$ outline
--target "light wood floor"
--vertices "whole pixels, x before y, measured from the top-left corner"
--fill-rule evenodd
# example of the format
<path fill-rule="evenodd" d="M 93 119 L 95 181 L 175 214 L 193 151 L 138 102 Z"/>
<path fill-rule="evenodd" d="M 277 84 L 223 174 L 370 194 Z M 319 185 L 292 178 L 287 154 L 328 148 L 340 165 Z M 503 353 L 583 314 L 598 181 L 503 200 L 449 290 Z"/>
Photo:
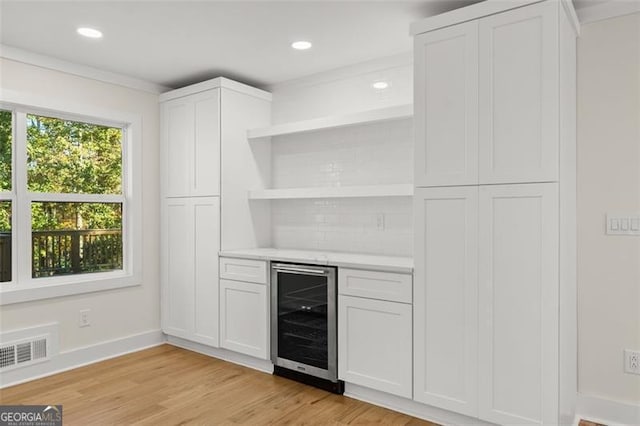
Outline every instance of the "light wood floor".
<path fill-rule="evenodd" d="M 302 384 L 168 345 L 156 347 L 34 381 L 0 390 L 0 404 L 62 404 L 64 425 L 126 424 L 157 425 L 195 424 L 202 425 L 235 424 L 352 424 L 435 425 L 415 418 L 349 398 L 332 394 Z"/>

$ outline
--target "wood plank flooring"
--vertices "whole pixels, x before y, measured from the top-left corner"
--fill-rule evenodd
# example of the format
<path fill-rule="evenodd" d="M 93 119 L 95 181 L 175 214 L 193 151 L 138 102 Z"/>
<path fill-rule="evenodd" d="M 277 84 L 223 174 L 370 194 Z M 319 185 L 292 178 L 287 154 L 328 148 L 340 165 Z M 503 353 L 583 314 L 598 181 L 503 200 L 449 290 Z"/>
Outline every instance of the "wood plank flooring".
<path fill-rule="evenodd" d="M 232 424 L 367 424 L 436 426 L 431 423 L 389 410 L 349 398 L 332 394 L 299 383 L 168 345 L 156 347 L 30 382 L 0 390 L 0 404 L 62 404 L 64 425 L 105 425 L 109 424 L 166 425 L 188 424 L 209 425 Z"/>

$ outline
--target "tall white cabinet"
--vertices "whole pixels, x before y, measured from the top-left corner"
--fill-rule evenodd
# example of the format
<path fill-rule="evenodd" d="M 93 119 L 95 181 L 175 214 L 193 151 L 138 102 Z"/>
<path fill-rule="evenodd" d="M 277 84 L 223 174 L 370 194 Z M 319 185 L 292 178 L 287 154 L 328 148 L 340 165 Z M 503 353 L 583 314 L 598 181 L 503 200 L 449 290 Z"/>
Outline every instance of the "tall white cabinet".
<path fill-rule="evenodd" d="M 577 22 L 570 2 L 550 0 L 535 2 L 484 2 L 416 23 L 412 28 L 415 38 L 415 181 L 414 218 L 415 222 L 414 341 L 414 400 L 497 424 L 555 424 L 572 420 L 576 375 L 561 374 L 561 370 L 575 371 L 575 354 L 570 355 L 575 336 L 575 232 L 575 42 Z"/>
<path fill-rule="evenodd" d="M 252 228 L 269 219 L 268 214 L 251 214 L 246 198 L 247 186 L 242 186 L 242 180 L 256 180 L 250 172 L 238 177 L 238 168 L 222 167 L 221 157 L 226 153 L 231 164 L 245 164 L 254 157 L 245 136 L 248 128 L 265 125 L 269 122 L 271 94 L 224 78 L 217 78 L 208 81 L 165 93 L 160 96 L 161 120 L 161 171 L 162 191 L 161 214 L 161 265 L 162 329 L 168 335 L 214 347 L 220 347 L 220 294 L 218 253 L 221 249 L 252 244 L 257 237 Z M 227 228 L 235 232 L 225 236 L 224 244 L 221 224 L 225 219 L 229 222 Z M 250 181 L 253 187 L 260 187 L 261 182 Z"/>

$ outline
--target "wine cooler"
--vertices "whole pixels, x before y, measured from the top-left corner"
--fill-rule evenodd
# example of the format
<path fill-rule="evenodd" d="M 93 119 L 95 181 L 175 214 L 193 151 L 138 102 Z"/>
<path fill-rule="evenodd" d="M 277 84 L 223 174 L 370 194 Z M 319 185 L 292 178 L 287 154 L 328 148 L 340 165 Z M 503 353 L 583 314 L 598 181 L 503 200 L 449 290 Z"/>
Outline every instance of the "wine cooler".
<path fill-rule="evenodd" d="M 337 393 L 342 393 L 344 384 L 337 378 L 337 308 L 336 268 L 312 265 L 273 263 L 271 269 L 272 278 L 271 283 L 271 357 L 274 364 L 274 374 L 300 381 Z"/>

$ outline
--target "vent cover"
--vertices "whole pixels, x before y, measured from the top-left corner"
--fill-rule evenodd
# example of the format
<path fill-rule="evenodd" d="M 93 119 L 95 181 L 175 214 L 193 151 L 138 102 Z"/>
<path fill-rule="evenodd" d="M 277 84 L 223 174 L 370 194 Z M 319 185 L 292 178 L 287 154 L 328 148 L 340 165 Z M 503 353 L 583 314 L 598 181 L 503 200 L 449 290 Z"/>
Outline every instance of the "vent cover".
<path fill-rule="evenodd" d="M 47 354 L 48 336 L 38 336 L 38 337 L 10 344 L 6 344 L 0 347 L 0 370 L 5 370 L 20 366 L 30 365 L 37 362 L 47 360 Z"/>
<path fill-rule="evenodd" d="M 0 347 L 0 369 L 4 369 L 5 367 L 12 366 L 16 363 L 15 356 L 15 345 L 6 346 Z"/>

